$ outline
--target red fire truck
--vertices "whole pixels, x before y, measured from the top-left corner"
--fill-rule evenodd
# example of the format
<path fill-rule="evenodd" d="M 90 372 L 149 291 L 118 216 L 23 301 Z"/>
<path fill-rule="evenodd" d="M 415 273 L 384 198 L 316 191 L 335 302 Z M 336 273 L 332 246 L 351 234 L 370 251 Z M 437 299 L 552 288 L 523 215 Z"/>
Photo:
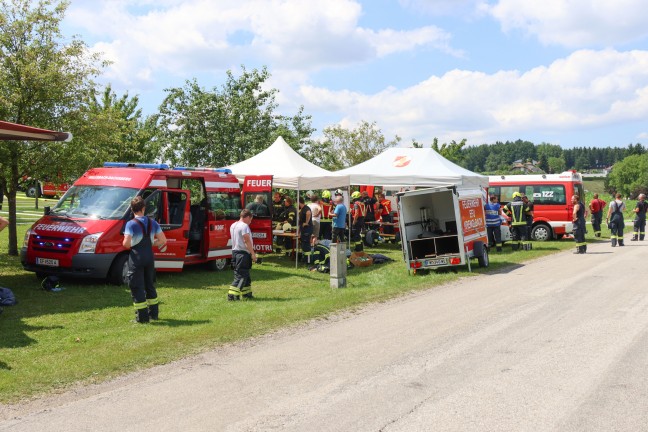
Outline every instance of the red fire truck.
<path fill-rule="evenodd" d="M 121 284 L 126 282 L 128 252 L 122 246 L 124 226 L 131 217 L 130 202 L 135 196 L 142 196 L 146 201 L 147 215 L 159 222 L 168 240 L 166 252 L 155 252 L 155 266 L 158 271 L 179 272 L 187 265 L 206 263 L 216 270 L 224 269 L 231 257 L 230 225 L 238 220 L 242 205 L 241 188 L 235 176 L 228 170 L 221 169 L 177 167 L 172 169 L 163 164 L 106 163 L 104 167 L 91 169 L 79 178 L 52 209 L 46 208 L 45 215 L 26 232 L 21 253 L 21 261 L 24 268 L 42 277 L 49 275 L 76 276 L 90 278 L 107 278 L 111 283 Z M 271 244 L 271 223 L 269 217 L 266 224 L 263 220 L 255 221 L 253 234 L 258 251 L 267 251 Z M 256 193 L 271 194 L 272 176 L 257 177 Z"/>

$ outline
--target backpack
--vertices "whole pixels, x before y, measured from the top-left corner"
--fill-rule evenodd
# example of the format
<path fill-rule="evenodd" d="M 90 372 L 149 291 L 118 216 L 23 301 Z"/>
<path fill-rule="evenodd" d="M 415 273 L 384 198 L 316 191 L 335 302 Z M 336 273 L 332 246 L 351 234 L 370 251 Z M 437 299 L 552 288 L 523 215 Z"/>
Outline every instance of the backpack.
<path fill-rule="evenodd" d="M 18 303 L 13 292 L 8 288 L 2 287 L 0 287 L 0 305 L 5 306 L 12 306 L 17 304 Z"/>

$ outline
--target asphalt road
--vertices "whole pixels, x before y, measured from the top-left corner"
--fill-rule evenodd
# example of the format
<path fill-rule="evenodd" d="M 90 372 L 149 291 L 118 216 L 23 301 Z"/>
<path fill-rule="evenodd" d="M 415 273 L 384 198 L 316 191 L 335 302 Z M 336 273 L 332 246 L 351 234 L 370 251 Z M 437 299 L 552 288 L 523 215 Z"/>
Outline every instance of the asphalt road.
<path fill-rule="evenodd" d="M 359 431 L 647 431 L 648 423 L 648 242 L 627 242 L 624 248 L 611 248 L 608 243 L 590 245 L 587 256 L 564 252 L 497 273 L 474 277 L 359 311 L 289 330 L 112 381 L 15 406 L 0 406 L 0 431 Z"/>

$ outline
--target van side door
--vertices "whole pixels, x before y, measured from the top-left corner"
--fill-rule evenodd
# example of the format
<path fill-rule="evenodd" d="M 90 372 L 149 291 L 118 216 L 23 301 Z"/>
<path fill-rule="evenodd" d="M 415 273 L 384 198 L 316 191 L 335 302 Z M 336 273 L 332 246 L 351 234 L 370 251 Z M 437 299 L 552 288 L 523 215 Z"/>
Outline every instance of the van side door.
<path fill-rule="evenodd" d="M 157 190 L 144 199 L 147 201 L 147 215 L 155 219 L 160 225 L 167 239 L 167 248 L 165 253 L 155 249 L 156 268 L 163 268 L 169 270 L 175 270 L 179 271 L 183 268 L 188 245 L 189 223 L 190 190 Z"/>

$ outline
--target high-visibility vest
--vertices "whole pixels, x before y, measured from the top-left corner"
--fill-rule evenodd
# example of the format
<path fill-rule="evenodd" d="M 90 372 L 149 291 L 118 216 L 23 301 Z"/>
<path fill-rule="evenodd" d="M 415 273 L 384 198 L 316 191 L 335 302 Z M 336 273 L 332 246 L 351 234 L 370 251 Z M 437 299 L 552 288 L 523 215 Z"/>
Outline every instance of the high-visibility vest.
<path fill-rule="evenodd" d="M 357 215 L 357 217 L 365 217 L 367 212 L 367 206 L 360 200 L 358 200 L 354 202 L 353 213 L 354 219 Z"/>
<path fill-rule="evenodd" d="M 526 225 L 525 204 L 521 201 L 513 201 L 506 205 L 506 208 L 511 217 L 511 225 L 515 226 Z"/>

